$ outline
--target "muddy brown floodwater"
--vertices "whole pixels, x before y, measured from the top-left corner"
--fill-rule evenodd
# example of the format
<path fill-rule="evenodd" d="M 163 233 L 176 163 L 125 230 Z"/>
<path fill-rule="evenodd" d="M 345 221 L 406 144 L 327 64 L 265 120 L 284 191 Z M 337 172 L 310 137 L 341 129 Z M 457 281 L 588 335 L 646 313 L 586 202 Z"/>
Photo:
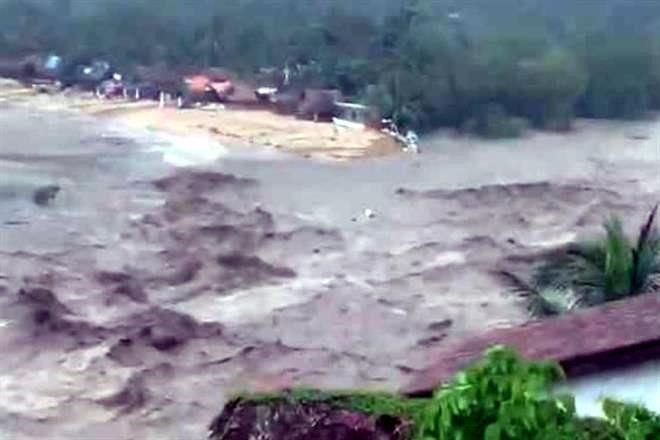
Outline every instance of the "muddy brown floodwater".
<path fill-rule="evenodd" d="M 650 122 L 620 125 L 587 123 L 571 135 L 536 134 L 520 141 L 486 143 L 440 135 L 425 140 L 424 154 L 337 165 L 263 154 L 228 152 L 203 156 L 205 164 L 181 169 L 167 163 L 177 143 L 138 133 L 129 135 L 110 125 L 59 112 L 42 112 L 5 106 L 0 109 L 0 415 L 0 439 L 202 439 L 211 420 L 234 391 L 298 385 L 396 389 L 416 370 L 425 368 L 434 349 L 452 340 L 490 327 L 520 323 L 527 319 L 525 310 L 492 273 L 499 268 L 527 270 L 538 253 L 595 230 L 610 212 L 621 213 L 628 227 L 634 227 L 660 195 L 658 124 Z M 34 192 L 52 184 L 60 190 L 42 206 L 34 203 Z M 649 140 L 631 139 L 630 131 L 643 131 Z"/>

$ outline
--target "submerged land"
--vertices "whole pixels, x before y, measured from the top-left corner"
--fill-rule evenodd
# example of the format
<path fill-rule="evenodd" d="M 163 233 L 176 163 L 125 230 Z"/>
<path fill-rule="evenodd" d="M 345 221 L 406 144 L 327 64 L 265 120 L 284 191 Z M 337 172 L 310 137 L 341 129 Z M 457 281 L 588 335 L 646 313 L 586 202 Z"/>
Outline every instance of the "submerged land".
<path fill-rule="evenodd" d="M 209 121 L 241 119 L 241 111 L 166 110 L 139 107 L 111 109 L 108 104 L 62 96 L 28 96 L 4 90 L 0 118 L 3 134 L 0 144 L 1 245 L 0 252 L 0 343 L 6 355 L 0 362 L 3 375 L 0 403 L 4 434 L 16 439 L 140 438 L 203 437 L 208 424 L 234 392 L 301 386 L 395 390 L 431 363 L 436 349 L 487 329 L 517 325 L 530 319 L 525 306 L 494 273 L 502 268 L 527 274 L 542 255 L 574 239 L 600 233 L 601 222 L 614 212 L 622 215 L 627 230 L 634 231 L 660 195 L 659 156 L 660 124 L 655 119 L 626 122 L 579 120 L 571 133 L 532 132 L 519 140 L 489 141 L 440 132 L 422 139 L 422 155 L 393 155 L 341 163 L 318 156 L 309 158 L 246 142 L 226 142 L 223 136 L 204 138 L 204 153 L 197 154 L 201 133 L 208 133 Z M 55 183 L 61 190 L 47 207 L 34 205 L 33 191 Z M 174 136 L 160 137 L 160 118 L 172 125 Z M 253 118 L 245 132 L 270 121 Z M 170 157 L 190 153 L 185 167 Z"/>
<path fill-rule="evenodd" d="M 622 221 L 609 231 L 618 259 L 608 294 L 616 298 L 657 289 L 651 229 L 660 195 L 660 1 L 486 0 L 179 1 L 87 0 L 0 0 L 0 75 L 25 81 L 0 81 L 0 353 L 0 438 L 71 440 L 203 439 L 212 420 L 218 431 L 227 425 L 216 417 L 233 395 L 300 387 L 396 391 L 424 373 L 447 370 L 436 362 L 439 352 L 454 361 L 491 343 L 485 334 L 514 334 L 532 318 L 520 289 L 551 256 L 565 255 L 569 244 L 603 234 L 602 223 L 615 214 Z M 347 116 L 338 101 L 365 109 L 363 121 L 420 133 L 421 154 L 406 154 L 383 132 L 343 130 L 317 119 Z M 646 296 L 625 312 L 610 308 L 596 330 L 621 313 L 628 322 L 607 328 L 642 347 L 637 317 L 653 330 L 653 296 Z M 560 345 L 580 358 L 577 348 L 559 341 L 583 326 L 586 315 L 566 315 L 562 329 L 553 321 L 526 326 L 557 331 L 530 353 L 548 355 Z M 128 102 L 129 90 L 154 99 L 161 93 L 186 99 L 184 111 L 152 101 Z M 249 401 L 235 413 L 254 429 L 256 406 Z M 605 375 L 588 378 L 582 404 L 596 394 L 595 382 L 611 382 Z M 327 100 L 311 100 L 308 90 L 331 95 L 330 111 L 317 112 Z M 306 117 L 306 121 L 264 110 L 263 103 Z M 348 416 L 313 404 L 329 422 Z M 415 412 L 414 420 L 419 410 L 393 395 L 388 404 Z M 632 389 L 648 392 L 646 372 Z M 372 407 L 374 395 L 366 393 L 356 403 Z M 243 83 L 251 104 L 235 98 Z M 601 349 L 613 340 L 594 331 Z M 225 104 L 197 106 L 206 96 Z M 377 421 L 358 414 L 352 425 Z M 592 268 L 612 261 L 597 254 Z M 427 377 L 425 390 L 438 384 L 438 377 Z M 265 101 L 258 89 L 277 89 Z M 516 274 L 518 290 L 502 274 Z M 459 357 L 449 349 L 468 345 Z M 93 98 L 94 89 L 114 99 Z M 406 427 L 386 419 L 390 428 Z"/>

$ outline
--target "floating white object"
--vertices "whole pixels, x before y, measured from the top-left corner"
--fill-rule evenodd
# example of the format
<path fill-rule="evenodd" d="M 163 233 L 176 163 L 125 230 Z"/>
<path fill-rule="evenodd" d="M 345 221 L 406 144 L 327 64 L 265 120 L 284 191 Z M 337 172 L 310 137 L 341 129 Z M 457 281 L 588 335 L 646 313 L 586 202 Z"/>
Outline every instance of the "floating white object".
<path fill-rule="evenodd" d="M 405 137 L 405 146 L 406 144 L 405 150 L 419 155 L 420 151 L 418 142 L 419 140 L 418 136 L 413 130 L 408 130 Z"/>
<path fill-rule="evenodd" d="M 373 218 L 375 217 L 375 213 L 372 209 L 366 208 L 363 213 L 366 218 Z"/>
<path fill-rule="evenodd" d="M 269 87 L 260 87 L 257 89 L 257 93 L 261 95 L 268 95 L 276 93 L 278 90 L 277 88 Z"/>

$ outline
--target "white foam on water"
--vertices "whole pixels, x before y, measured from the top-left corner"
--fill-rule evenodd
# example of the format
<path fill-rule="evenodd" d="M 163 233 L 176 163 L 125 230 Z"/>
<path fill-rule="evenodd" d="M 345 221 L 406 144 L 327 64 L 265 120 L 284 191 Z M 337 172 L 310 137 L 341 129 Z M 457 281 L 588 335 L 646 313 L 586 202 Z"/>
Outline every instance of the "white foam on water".
<path fill-rule="evenodd" d="M 105 135 L 115 135 L 124 136 L 135 140 L 138 144 L 143 145 L 147 152 L 154 152 L 161 153 L 164 163 L 178 167 L 203 166 L 214 162 L 228 155 L 229 150 L 216 140 L 208 136 L 196 134 L 184 136 L 173 135 L 148 129 L 141 129 L 122 124 L 114 123 L 106 128 Z"/>
<path fill-rule="evenodd" d="M 452 251 L 441 253 L 436 256 L 429 265 L 431 267 L 442 267 L 452 265 L 460 265 L 466 263 L 466 258 L 464 253 Z"/>
<path fill-rule="evenodd" d="M 192 136 L 171 138 L 169 144 L 162 149 L 164 162 L 177 167 L 198 166 L 212 163 L 224 156 L 228 155 L 228 150 L 216 141 L 206 136 L 190 135 Z"/>
<path fill-rule="evenodd" d="M 125 137 L 133 140 L 150 152 L 162 154 L 164 162 L 175 167 L 183 167 L 204 166 L 225 158 L 233 160 L 248 161 L 264 161 L 269 162 L 280 161 L 303 160 L 293 154 L 265 145 L 248 146 L 244 145 L 237 146 L 224 144 L 217 139 L 209 135 L 196 132 L 184 135 L 168 133 L 146 127 L 142 128 L 113 120 L 104 126 L 106 135 Z"/>
<path fill-rule="evenodd" d="M 210 300 L 206 296 L 197 298 L 174 305 L 173 309 L 190 315 L 203 322 L 220 322 L 226 325 L 239 325 L 262 320 L 276 310 L 302 304 L 311 300 L 316 294 L 326 291 L 330 288 L 325 279 L 319 278 L 299 278 L 287 283 L 276 285 L 263 286 L 242 290 Z"/>
<path fill-rule="evenodd" d="M 547 248 L 559 247 L 570 243 L 575 241 L 578 235 L 574 232 L 568 232 L 557 237 L 552 239 L 533 241 L 528 243 L 528 246 L 532 247 Z"/>

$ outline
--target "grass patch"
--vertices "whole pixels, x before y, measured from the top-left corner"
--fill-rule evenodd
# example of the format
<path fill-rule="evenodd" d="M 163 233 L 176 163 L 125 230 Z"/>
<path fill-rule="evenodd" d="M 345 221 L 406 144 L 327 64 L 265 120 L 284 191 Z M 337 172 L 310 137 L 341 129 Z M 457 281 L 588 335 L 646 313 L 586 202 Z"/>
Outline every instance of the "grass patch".
<path fill-rule="evenodd" d="M 419 418 L 429 399 L 416 398 L 412 399 L 396 394 L 383 392 L 365 391 L 324 391 L 307 388 L 296 388 L 280 393 L 237 394 L 230 400 L 237 400 L 244 403 L 272 405 L 284 403 L 289 404 L 326 404 L 334 408 L 354 411 L 377 417 L 384 415 L 399 417 L 413 422 Z"/>

